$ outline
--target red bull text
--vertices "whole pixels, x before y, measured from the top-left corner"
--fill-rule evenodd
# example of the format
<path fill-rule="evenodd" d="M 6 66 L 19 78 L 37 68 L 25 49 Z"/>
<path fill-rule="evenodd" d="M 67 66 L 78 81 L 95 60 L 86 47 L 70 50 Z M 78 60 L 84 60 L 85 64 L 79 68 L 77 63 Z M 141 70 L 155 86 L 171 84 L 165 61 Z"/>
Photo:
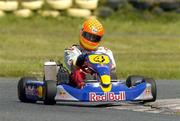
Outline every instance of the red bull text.
<path fill-rule="evenodd" d="M 93 102 L 104 101 L 122 101 L 126 99 L 126 95 L 124 91 L 120 92 L 118 93 L 120 94 L 116 94 L 113 92 L 109 92 L 102 94 L 104 95 L 99 95 L 93 92 L 90 92 L 89 95 L 89 101 Z"/>

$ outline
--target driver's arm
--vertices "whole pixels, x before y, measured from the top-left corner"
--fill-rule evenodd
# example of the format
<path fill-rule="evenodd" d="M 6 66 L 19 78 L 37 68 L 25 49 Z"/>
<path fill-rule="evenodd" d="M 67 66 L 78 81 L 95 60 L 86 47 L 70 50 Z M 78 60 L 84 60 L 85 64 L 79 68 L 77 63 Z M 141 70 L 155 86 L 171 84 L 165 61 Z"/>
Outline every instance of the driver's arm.
<path fill-rule="evenodd" d="M 73 69 L 77 64 L 76 65 L 77 61 L 77 60 L 79 56 L 79 55 L 83 54 L 81 52 L 77 47 L 73 46 L 70 48 L 66 48 L 64 51 L 64 61 L 69 70 L 71 70 L 72 72 Z"/>

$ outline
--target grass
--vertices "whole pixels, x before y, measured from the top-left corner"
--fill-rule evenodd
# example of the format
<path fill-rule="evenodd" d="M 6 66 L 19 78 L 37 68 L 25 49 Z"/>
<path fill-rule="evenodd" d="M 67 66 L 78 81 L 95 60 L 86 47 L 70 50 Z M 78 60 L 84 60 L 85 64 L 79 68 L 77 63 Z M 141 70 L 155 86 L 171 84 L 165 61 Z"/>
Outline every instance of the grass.
<path fill-rule="evenodd" d="M 107 19 L 101 19 L 102 22 L 106 29 L 106 34 L 103 38 L 102 44 L 112 50 L 117 64 L 117 72 L 119 78 L 125 78 L 129 75 L 134 74 L 138 74 L 147 76 L 151 76 L 157 79 L 180 79 L 180 16 L 172 14 L 168 15 L 164 15 L 160 17 L 152 15 L 146 12 L 142 14 L 124 16 L 124 14 L 117 13 Z M 76 43 L 78 43 L 78 36 L 81 25 L 84 20 L 64 17 L 59 17 L 58 19 L 44 18 L 37 16 L 27 19 L 16 18 L 9 14 L 8 16 L 0 19 L 0 76 L 8 77 L 11 76 L 23 76 L 27 75 L 40 76 L 42 77 L 43 73 L 43 62 L 50 59 L 63 61 L 63 52 L 64 48 Z"/>

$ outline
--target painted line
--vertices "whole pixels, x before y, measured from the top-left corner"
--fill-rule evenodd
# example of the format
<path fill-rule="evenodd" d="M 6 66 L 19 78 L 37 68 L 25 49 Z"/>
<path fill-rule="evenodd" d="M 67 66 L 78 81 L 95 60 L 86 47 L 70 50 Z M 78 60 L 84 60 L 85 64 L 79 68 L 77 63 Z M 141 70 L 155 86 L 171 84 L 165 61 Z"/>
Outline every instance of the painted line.
<path fill-rule="evenodd" d="M 155 102 L 149 103 L 142 105 L 144 104 L 132 103 L 122 103 L 119 105 L 113 106 L 111 107 L 107 107 L 110 108 L 120 110 L 127 110 L 139 112 L 155 113 L 170 114 L 179 114 L 180 112 L 180 99 L 161 99 L 163 100 L 158 100 Z"/>

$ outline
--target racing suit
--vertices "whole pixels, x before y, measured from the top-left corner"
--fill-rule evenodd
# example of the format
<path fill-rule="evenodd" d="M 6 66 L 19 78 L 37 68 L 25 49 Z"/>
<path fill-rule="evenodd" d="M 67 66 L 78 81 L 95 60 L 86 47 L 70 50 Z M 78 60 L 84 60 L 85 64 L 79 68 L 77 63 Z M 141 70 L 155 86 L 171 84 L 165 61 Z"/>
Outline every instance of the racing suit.
<path fill-rule="evenodd" d="M 88 51 L 84 49 L 79 45 L 73 45 L 72 47 L 68 48 L 67 47 L 64 51 L 64 61 L 66 65 L 71 72 L 70 79 L 70 83 L 74 86 L 78 88 L 82 88 L 84 84 L 84 81 L 86 77 L 86 73 L 83 72 L 81 67 L 78 67 L 76 63 L 77 61 L 77 59 L 80 55 L 89 53 L 91 51 Z M 112 62 L 111 70 L 115 70 L 116 68 L 116 64 L 111 50 L 101 46 L 97 48 L 94 52 L 98 52 L 107 54 L 110 58 Z"/>

